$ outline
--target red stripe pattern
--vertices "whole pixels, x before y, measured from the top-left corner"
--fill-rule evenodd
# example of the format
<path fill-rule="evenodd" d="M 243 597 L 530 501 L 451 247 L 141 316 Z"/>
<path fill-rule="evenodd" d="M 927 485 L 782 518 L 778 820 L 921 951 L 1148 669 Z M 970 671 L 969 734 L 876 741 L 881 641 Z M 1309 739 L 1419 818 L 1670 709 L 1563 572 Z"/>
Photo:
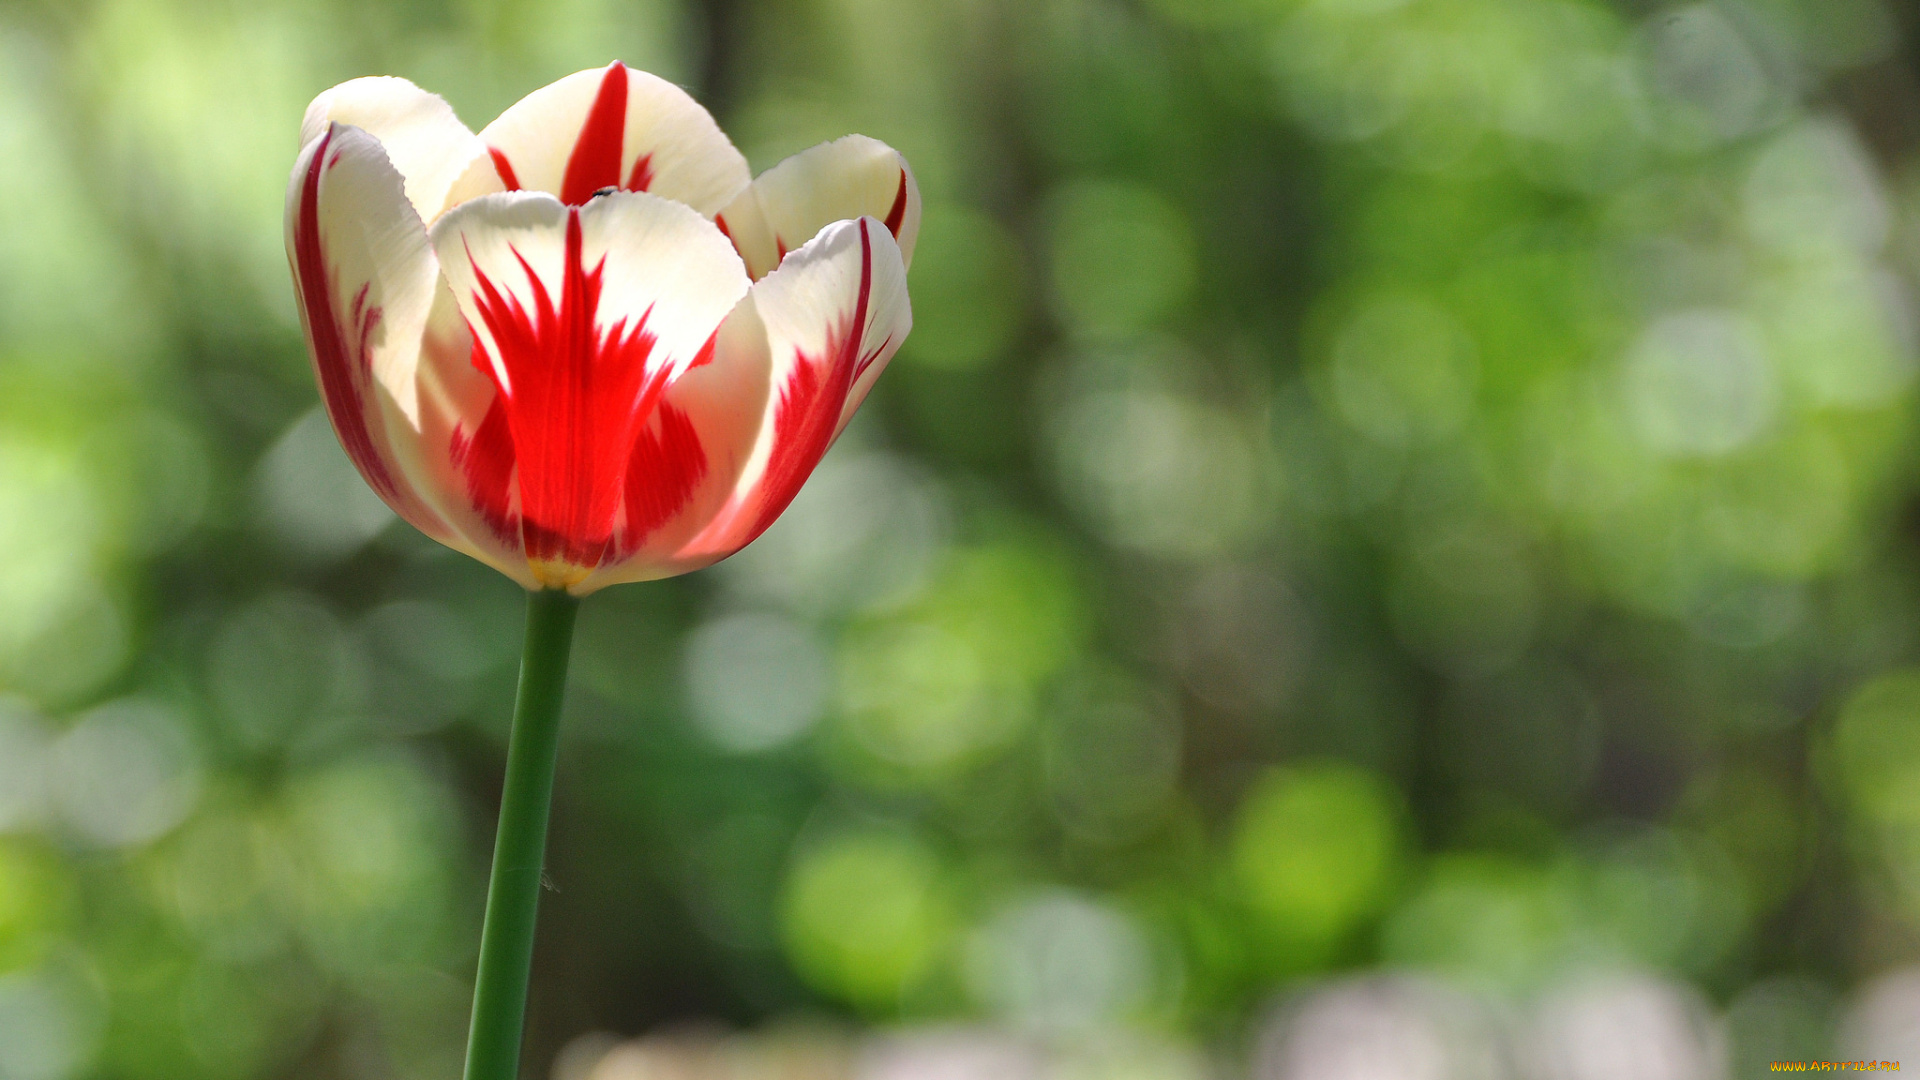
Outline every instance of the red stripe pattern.
<path fill-rule="evenodd" d="M 883 225 L 897 239 L 909 209 L 911 182 L 904 168 L 884 218 L 855 220 L 860 245 L 857 292 L 840 294 L 839 315 L 804 347 L 775 342 L 777 382 L 761 430 L 752 430 L 764 400 L 756 389 L 751 414 L 721 413 L 711 382 L 676 399 L 671 379 L 714 363 L 718 326 L 692 358 L 668 356 L 652 325 L 667 326 L 667 312 L 608 296 L 607 255 L 588 262 L 581 209 L 607 188 L 646 192 L 655 183 L 656 148 L 644 147 L 624 169 L 632 76 L 618 61 L 602 72 L 566 161 L 557 196 L 566 209 L 558 273 L 514 247 L 483 269 L 469 246 L 471 363 L 492 389 L 486 405 L 439 429 L 459 492 L 442 495 L 448 518 L 431 511 L 398 468 L 373 377 L 373 345 L 383 330 L 379 281 L 338 283 L 321 224 L 326 172 L 341 161 L 336 126 L 323 135 L 295 182 L 289 239 L 300 306 L 326 409 L 346 451 L 370 486 L 396 511 L 438 537 L 455 521 L 490 562 L 502 557 L 494 543 L 524 555 L 535 582 L 574 587 L 599 570 L 644 558 L 652 569 L 675 573 L 726 555 L 757 538 L 787 509 L 833 442 L 864 373 L 897 342 L 864 347 L 875 319 L 905 328 L 899 299 L 876 301 L 875 230 Z M 766 353 L 729 352 L 712 371 L 743 380 L 764 379 L 765 371 Z M 852 291 L 847 235 L 839 232 L 828 271 L 838 290 Z M 490 164 L 505 190 L 523 190 L 509 153 L 489 145 Z M 766 456 L 756 475 L 741 476 L 757 445 Z M 885 296 L 894 298 L 899 265 L 887 263 Z M 787 237 L 771 235 L 779 261 L 788 255 Z M 714 224 L 732 240 L 728 221 L 716 214 Z M 463 502 L 480 522 L 453 510 Z M 527 175 L 544 186 L 550 172 Z"/>
<path fill-rule="evenodd" d="M 860 348 L 866 332 L 872 283 L 872 247 L 865 218 L 858 221 L 861 245 L 860 283 L 851 319 L 832 328 L 822 356 L 814 357 L 799 353 L 783 387 L 775 414 L 772 452 L 761 480 L 762 502 L 757 518 L 741 546 L 760 536 L 787 508 L 833 442 L 848 397 L 859 376 L 885 346 L 863 355 Z"/>
<path fill-rule="evenodd" d="M 884 225 L 897 240 L 904 219 L 908 201 L 908 180 L 906 172 L 902 169 L 895 198 L 884 220 Z"/>
<path fill-rule="evenodd" d="M 648 192 L 654 178 L 652 150 L 639 154 L 623 181 L 620 165 L 624 157 L 630 80 L 627 66 L 617 61 L 608 66 L 570 153 L 558 196 L 568 206 L 582 206 L 596 193 L 609 188 Z M 506 191 L 523 189 L 507 152 L 497 147 L 487 148 L 498 176 Z"/>
<path fill-rule="evenodd" d="M 569 158 L 559 196 L 569 206 L 583 205 L 598 190 L 621 185 L 620 167 L 624 146 L 629 79 L 624 64 L 616 63 L 608 67 Z"/>
<path fill-rule="evenodd" d="M 635 319 L 598 323 L 606 259 L 586 267 L 578 208 L 568 212 L 561 286 L 555 296 L 523 256 L 514 253 L 525 279 L 524 290 L 505 288 L 474 266 L 478 286 L 474 300 L 497 355 L 489 356 L 476 333 L 474 364 L 494 382 L 497 397 L 476 431 L 455 433 L 455 458 L 467 477 L 469 497 L 504 541 L 521 544 L 530 561 L 591 569 L 631 554 L 645 538 L 684 506 L 707 468 L 699 439 L 683 414 L 660 405 L 672 364 L 656 352 L 657 338 L 646 328 L 651 308 Z"/>
<path fill-rule="evenodd" d="M 626 191 L 645 192 L 649 190 L 653 179 L 652 166 L 652 152 L 641 154 L 636 160 L 625 184 Z"/>
<path fill-rule="evenodd" d="M 368 484 L 403 517 L 429 533 L 436 517 L 424 508 L 411 488 L 401 482 L 393 468 L 383 432 L 368 420 L 373 390 L 371 339 L 381 322 L 382 308 L 369 303 L 370 283 L 361 283 L 343 314 L 336 306 L 337 276 L 328 263 L 320 225 L 319 208 L 323 173 L 338 164 L 340 154 L 331 147 L 336 129 L 331 126 L 315 149 L 302 180 L 292 236 L 293 263 L 304 327 L 325 407 L 345 451 Z"/>
<path fill-rule="evenodd" d="M 517 191 L 523 189 L 510 161 L 504 152 L 496 148 L 489 148 L 489 154 L 497 175 L 507 191 Z"/>

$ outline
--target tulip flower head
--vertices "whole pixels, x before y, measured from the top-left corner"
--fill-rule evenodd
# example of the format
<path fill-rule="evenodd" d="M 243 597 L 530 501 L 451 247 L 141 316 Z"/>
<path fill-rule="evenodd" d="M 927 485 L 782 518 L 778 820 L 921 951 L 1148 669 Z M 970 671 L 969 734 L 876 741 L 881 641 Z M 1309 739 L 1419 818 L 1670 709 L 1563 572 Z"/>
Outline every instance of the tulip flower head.
<path fill-rule="evenodd" d="M 363 478 L 399 515 L 431 537 L 491 565 L 531 589 L 562 588 L 580 596 L 609 584 L 671 576 L 716 562 L 751 542 L 785 509 L 855 411 L 912 326 L 905 278 L 921 216 L 918 190 L 903 157 L 878 141 L 853 135 L 796 154 L 757 178 L 705 109 L 673 84 L 620 64 L 568 76 L 525 97 L 475 136 L 442 99 L 398 78 L 359 78 L 322 93 L 307 110 L 286 203 L 287 246 L 312 360 L 333 427 Z"/>

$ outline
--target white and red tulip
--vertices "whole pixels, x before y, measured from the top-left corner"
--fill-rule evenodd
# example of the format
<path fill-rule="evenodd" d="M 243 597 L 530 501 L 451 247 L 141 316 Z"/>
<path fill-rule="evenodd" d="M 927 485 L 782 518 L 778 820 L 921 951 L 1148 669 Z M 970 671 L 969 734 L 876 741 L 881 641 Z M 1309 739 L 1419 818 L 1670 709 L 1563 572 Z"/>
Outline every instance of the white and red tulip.
<path fill-rule="evenodd" d="M 398 78 L 359 78 L 325 92 L 308 108 L 286 202 L 287 244 L 308 343 L 328 413 L 344 447 L 365 479 L 398 514 L 434 539 L 486 562 L 529 588 L 564 588 L 579 596 L 610 584 L 676 575 L 722 559 L 756 538 L 790 503 L 911 328 L 905 276 L 920 218 L 920 196 L 904 159 L 880 142 L 853 135 L 806 150 L 752 180 L 746 162 L 701 106 L 674 85 L 617 63 L 566 77 L 524 98 L 475 136 L 442 99 Z"/>

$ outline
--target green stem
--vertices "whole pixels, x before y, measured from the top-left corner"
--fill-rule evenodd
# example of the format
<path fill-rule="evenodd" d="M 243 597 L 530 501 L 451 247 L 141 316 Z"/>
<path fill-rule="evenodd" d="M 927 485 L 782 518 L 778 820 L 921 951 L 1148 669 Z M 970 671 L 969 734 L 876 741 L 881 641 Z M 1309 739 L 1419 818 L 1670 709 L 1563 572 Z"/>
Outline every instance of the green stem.
<path fill-rule="evenodd" d="M 578 600 L 560 589 L 530 592 L 523 658 L 511 733 L 477 974 L 464 1080 L 514 1080 L 517 1076 L 557 748 L 561 707 Z"/>

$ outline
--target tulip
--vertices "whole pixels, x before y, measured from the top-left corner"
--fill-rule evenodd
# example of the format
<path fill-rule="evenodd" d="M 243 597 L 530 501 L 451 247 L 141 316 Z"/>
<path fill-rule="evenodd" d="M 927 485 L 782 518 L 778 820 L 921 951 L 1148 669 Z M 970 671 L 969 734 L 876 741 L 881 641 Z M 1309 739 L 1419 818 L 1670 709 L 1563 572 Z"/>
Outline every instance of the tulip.
<path fill-rule="evenodd" d="M 466 1075 L 472 1080 L 515 1076 L 566 666 L 577 599 L 607 585 L 679 575 L 723 559 L 755 539 L 786 509 L 911 329 L 906 274 L 920 220 L 920 196 L 905 159 L 879 141 L 853 135 L 800 152 L 756 178 L 705 109 L 673 84 L 618 63 L 568 76 L 524 98 L 475 136 L 443 100 L 400 78 L 358 78 L 322 93 L 307 110 L 286 200 L 286 237 L 298 306 L 325 407 L 344 449 L 368 484 L 398 515 L 432 538 L 494 567 L 530 590 L 529 618 L 480 957 Z"/>
<path fill-rule="evenodd" d="M 671 83 L 618 64 L 566 77 L 522 99 L 475 137 L 442 100 L 399 78 L 361 78 L 326 91 L 308 108 L 286 205 L 287 244 L 314 368 L 334 430 L 364 479 L 402 517 L 432 538 L 489 564 L 530 589 L 560 588 L 581 596 L 610 584 L 676 575 L 716 562 L 752 541 L 786 508 L 906 336 L 911 324 L 905 277 L 921 213 L 918 192 L 904 159 L 880 142 L 854 135 L 801 152 L 751 181 L 746 162 L 700 105 Z"/>

